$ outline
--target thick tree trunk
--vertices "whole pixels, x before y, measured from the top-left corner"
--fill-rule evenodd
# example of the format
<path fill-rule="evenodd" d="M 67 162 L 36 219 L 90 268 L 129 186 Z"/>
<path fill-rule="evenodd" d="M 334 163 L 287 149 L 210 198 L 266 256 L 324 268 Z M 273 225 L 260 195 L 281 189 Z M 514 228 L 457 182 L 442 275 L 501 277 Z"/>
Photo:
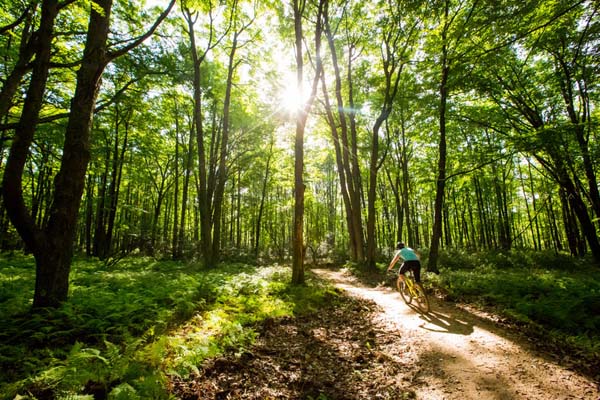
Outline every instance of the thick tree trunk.
<path fill-rule="evenodd" d="M 205 264 L 209 267 L 214 267 L 215 263 L 212 251 L 211 218 L 212 214 L 211 203 L 209 198 L 208 181 L 208 176 L 206 162 L 206 152 L 204 142 L 204 136 L 202 106 L 201 69 L 201 65 L 207 52 L 200 54 L 198 53 L 195 35 L 195 28 L 196 16 L 188 9 L 184 9 L 184 16 L 187 22 L 193 66 L 193 90 L 194 112 L 193 116 L 197 146 L 199 167 L 198 184 L 198 205 L 200 217 L 200 251 L 204 259 Z M 214 45 L 212 36 L 207 51 Z"/>
<path fill-rule="evenodd" d="M 46 262 L 36 258 L 38 262 L 38 272 L 43 276 L 51 274 L 53 278 L 36 280 L 36 293 L 34 299 L 34 306 L 55 306 L 60 302 L 66 300 L 74 237 L 81 197 L 83 191 L 87 166 L 90 156 L 89 145 L 90 127 L 101 75 L 107 63 L 106 50 L 112 0 L 97 0 L 96 4 L 102 8 L 103 14 L 92 10 L 82 64 L 77 74 L 77 86 L 71 104 L 71 111 L 65 134 L 65 140 L 60 169 L 55 180 L 55 195 L 47 230 L 49 249 L 46 253 Z"/>
<path fill-rule="evenodd" d="M 44 252 L 45 235 L 35 224 L 34 220 L 25 203 L 22 184 L 22 175 L 38 121 L 49 71 L 49 65 L 51 54 L 51 44 L 53 36 L 54 21 L 58 13 L 58 2 L 54 0 L 47 0 L 42 3 L 42 14 L 39 28 L 37 32 L 37 45 L 35 49 L 36 55 L 33 65 L 32 73 L 20 119 L 16 129 L 3 175 L 2 192 L 4 199 L 4 203 L 8 216 L 26 245 L 34 254 L 41 258 Z M 8 96 L 7 101 L 11 100 L 12 96 Z"/>
<path fill-rule="evenodd" d="M 194 90 L 195 109 L 196 121 L 196 136 L 198 151 L 200 189 L 198 193 L 198 198 L 200 213 L 200 244 L 202 253 L 207 266 L 213 267 L 212 242 L 210 223 L 211 212 L 207 188 L 207 180 L 206 161 L 205 157 L 201 110 L 201 97 L 199 67 L 198 65 L 198 74 L 195 73 L 195 81 L 197 82 L 198 88 Z"/>
<path fill-rule="evenodd" d="M 293 232 L 293 249 L 292 284 L 304 284 L 304 240 L 303 236 L 304 216 L 304 196 L 305 188 L 303 179 L 304 163 L 304 132 L 306 119 L 301 110 L 297 110 L 294 154 L 295 158 L 294 169 L 294 209 Z M 293 0 L 295 40 L 296 60 L 298 93 L 302 93 L 302 83 L 304 78 L 303 71 L 303 43 L 302 16 L 303 10 L 298 0 Z"/>

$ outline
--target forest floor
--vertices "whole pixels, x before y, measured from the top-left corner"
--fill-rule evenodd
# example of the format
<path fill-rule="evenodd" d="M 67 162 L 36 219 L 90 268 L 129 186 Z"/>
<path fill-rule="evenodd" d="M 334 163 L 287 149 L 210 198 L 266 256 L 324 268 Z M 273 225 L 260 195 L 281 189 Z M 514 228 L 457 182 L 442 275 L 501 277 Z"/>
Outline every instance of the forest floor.
<path fill-rule="evenodd" d="M 172 380 L 172 392 L 180 399 L 422 399 L 426 400 L 447 399 L 585 399 L 600 400 L 600 383 L 573 370 L 578 360 L 558 360 L 550 353 L 539 349 L 531 338 L 517 330 L 501 326 L 495 316 L 434 299 L 430 314 L 421 314 L 404 304 L 398 293 L 388 286 L 364 284 L 344 270 L 312 269 L 314 273 L 334 284 L 341 295 L 332 297 L 330 302 L 318 312 L 302 317 L 272 319 L 261 325 L 256 343 L 244 351 L 228 354 L 205 362 L 197 375 Z"/>

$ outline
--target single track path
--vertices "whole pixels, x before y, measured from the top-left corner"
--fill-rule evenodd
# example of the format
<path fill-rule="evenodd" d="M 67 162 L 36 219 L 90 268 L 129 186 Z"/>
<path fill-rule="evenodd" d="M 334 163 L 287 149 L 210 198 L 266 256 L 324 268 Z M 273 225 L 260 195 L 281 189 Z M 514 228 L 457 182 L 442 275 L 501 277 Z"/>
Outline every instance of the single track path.
<path fill-rule="evenodd" d="M 367 287 L 344 270 L 312 269 L 315 274 L 329 281 L 352 296 L 376 303 L 381 308 L 374 315 L 373 323 L 391 335 L 396 335 L 401 344 L 392 348 L 403 350 L 403 354 L 388 354 L 384 357 L 399 359 L 408 367 L 394 378 L 408 382 L 418 399 L 436 400 L 447 399 L 491 399 L 495 400 L 516 399 L 579 399 L 600 400 L 598 383 L 565 368 L 534 350 L 525 338 L 500 327 L 492 321 L 447 303 L 432 300 L 432 312 L 427 315 L 420 314 L 403 302 L 398 292 L 388 287 Z"/>

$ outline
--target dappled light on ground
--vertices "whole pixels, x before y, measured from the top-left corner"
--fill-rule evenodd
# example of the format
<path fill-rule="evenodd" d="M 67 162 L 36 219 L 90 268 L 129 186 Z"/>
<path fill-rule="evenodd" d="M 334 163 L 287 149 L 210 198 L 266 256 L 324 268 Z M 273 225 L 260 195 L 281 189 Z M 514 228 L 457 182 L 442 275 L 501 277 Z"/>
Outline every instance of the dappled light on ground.
<path fill-rule="evenodd" d="M 352 296 L 373 301 L 382 308 L 375 316 L 374 324 L 386 326 L 387 331 L 393 332 L 412 343 L 419 343 L 416 352 L 418 368 L 411 379 L 417 398 L 432 400 L 439 399 L 598 399 L 600 395 L 597 384 L 530 351 L 522 338 L 503 331 L 492 323 L 451 305 L 433 301 L 431 314 L 421 314 L 403 303 L 398 293 L 390 288 L 384 287 L 371 288 L 362 285 L 350 275 L 342 271 L 316 270 L 317 274 L 329 280 Z"/>
<path fill-rule="evenodd" d="M 178 398 L 187 399 L 302 399 L 306 398 L 345 399 L 412 399 L 414 395 L 408 381 L 395 378 L 414 365 L 411 347 L 400 345 L 399 336 L 384 330 L 372 322 L 378 311 L 373 303 L 341 296 L 332 296 L 328 305 L 317 313 L 297 318 L 284 317 L 267 320 L 262 326 L 257 344 L 238 353 L 230 353 L 203 363 L 198 374 L 187 377 L 174 378 L 172 391 Z"/>
<path fill-rule="evenodd" d="M 385 286 L 367 287 L 344 271 L 319 269 L 312 272 L 336 285 L 338 293 L 329 292 L 325 306 L 314 312 L 297 317 L 282 317 L 270 318 L 256 326 L 258 337 L 256 343 L 244 349 L 237 348 L 221 356 L 204 361 L 196 373 L 189 376 L 171 376 L 171 391 L 177 398 L 186 399 L 421 399 L 427 400 L 474 399 L 506 400 L 511 399 L 598 399 L 600 394 L 596 383 L 533 352 L 523 337 L 500 328 L 492 322 L 449 304 L 433 301 L 431 313 L 423 314 L 404 304 L 397 291 Z"/>

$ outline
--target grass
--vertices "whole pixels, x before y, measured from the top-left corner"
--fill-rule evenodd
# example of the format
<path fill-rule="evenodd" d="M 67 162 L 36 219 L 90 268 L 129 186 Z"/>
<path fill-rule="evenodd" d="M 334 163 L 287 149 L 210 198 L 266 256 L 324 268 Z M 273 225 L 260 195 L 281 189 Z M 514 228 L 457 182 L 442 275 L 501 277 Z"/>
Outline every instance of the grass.
<path fill-rule="evenodd" d="M 70 300 L 57 310 L 30 311 L 35 267 L 31 257 L 16 254 L 0 258 L 0 315 L 3 325 L 0 335 L 0 399 L 29 398 L 85 399 L 93 396 L 112 399 L 169 398 L 167 383 L 170 375 L 185 375 L 197 370 L 202 361 L 230 349 L 240 351 L 251 344 L 256 336 L 255 328 L 266 319 L 313 312 L 336 294 L 332 289 L 310 280 L 307 286 L 290 286 L 291 270 L 284 266 L 259 267 L 237 264 L 224 265 L 214 270 L 202 270 L 198 265 L 141 258 L 127 259 L 108 269 L 99 261 L 79 259 L 74 262 L 71 275 Z"/>
<path fill-rule="evenodd" d="M 487 253 L 468 253 L 460 251 L 445 252 L 440 261 L 440 275 L 429 274 L 428 278 L 445 292 L 449 300 L 464 301 L 492 307 L 505 316 L 522 324 L 544 331 L 551 337 L 559 341 L 573 345 L 589 355 L 600 357 L 600 269 L 587 261 L 553 253 L 520 251 Z"/>

